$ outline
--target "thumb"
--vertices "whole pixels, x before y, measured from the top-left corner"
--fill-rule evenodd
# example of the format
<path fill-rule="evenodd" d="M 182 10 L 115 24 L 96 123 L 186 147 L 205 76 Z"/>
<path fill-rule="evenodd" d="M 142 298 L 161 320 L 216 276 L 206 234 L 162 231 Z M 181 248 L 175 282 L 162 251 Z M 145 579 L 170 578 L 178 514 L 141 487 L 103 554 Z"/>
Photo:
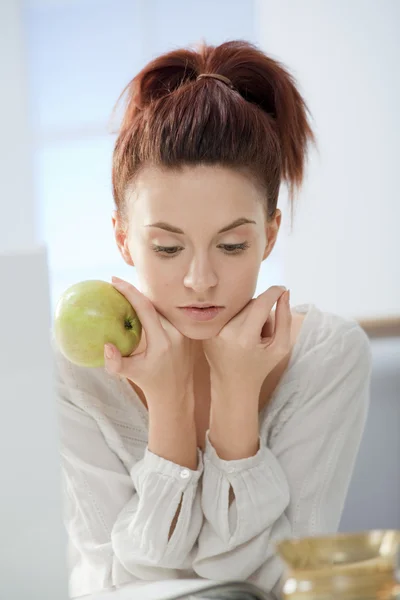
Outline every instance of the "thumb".
<path fill-rule="evenodd" d="M 104 344 L 104 356 L 105 366 L 106 370 L 110 373 L 118 374 L 121 369 L 122 360 L 122 356 L 117 347 L 110 343 Z"/>

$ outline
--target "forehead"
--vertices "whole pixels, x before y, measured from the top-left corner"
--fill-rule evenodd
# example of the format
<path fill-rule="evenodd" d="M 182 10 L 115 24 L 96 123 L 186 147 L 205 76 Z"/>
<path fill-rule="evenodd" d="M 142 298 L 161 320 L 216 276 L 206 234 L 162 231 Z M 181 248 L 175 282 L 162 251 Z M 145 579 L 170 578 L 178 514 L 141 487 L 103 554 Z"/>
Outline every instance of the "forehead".
<path fill-rule="evenodd" d="M 249 177 L 237 171 L 224 167 L 199 165 L 201 166 L 188 166 L 179 171 L 147 167 L 138 175 L 127 198 L 130 215 L 137 224 L 139 220 L 143 226 L 152 220 L 174 221 L 177 226 L 181 225 L 186 221 L 205 217 L 209 223 L 211 215 L 213 224 L 225 225 L 227 220 L 237 217 L 246 217 L 261 218 L 263 197 L 260 190 Z"/>

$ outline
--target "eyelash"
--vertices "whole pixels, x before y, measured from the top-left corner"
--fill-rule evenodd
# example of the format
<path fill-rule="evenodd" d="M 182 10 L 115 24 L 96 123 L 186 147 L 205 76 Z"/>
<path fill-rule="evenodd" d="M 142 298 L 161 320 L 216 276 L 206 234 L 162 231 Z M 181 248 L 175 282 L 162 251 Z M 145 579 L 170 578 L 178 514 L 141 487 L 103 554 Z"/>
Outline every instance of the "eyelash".
<path fill-rule="evenodd" d="M 242 243 L 236 244 L 225 244 L 221 245 L 225 250 L 225 254 L 232 255 L 236 255 L 242 253 L 250 247 L 250 245 L 247 241 Z M 162 258 L 172 258 L 178 254 L 177 250 L 181 247 L 177 246 L 171 247 L 166 247 L 162 246 L 152 245 L 153 251 L 157 253 L 165 252 L 168 256 L 162 256 Z M 175 250 L 175 252 L 166 252 L 170 250 Z M 227 250 L 225 249 L 229 248 L 232 250 Z"/>

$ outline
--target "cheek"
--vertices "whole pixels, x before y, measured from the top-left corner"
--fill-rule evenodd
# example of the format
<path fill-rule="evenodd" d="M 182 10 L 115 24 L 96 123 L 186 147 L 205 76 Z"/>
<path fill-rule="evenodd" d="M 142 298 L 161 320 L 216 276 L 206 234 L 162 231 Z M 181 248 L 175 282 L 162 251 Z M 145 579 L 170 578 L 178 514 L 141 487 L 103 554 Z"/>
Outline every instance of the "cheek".
<path fill-rule="evenodd" d="M 232 297 L 240 300 L 240 298 L 244 299 L 255 292 L 259 273 L 259 264 L 253 266 L 248 264 L 243 268 L 234 270 L 234 272 L 229 274 L 229 277 L 226 273 L 224 278 L 226 286 L 232 291 Z"/>
<path fill-rule="evenodd" d="M 164 268 L 149 268 L 144 270 L 142 274 L 137 273 L 141 282 L 141 286 L 144 294 L 152 301 L 155 306 L 160 308 L 169 306 L 177 295 L 176 291 L 177 287 L 176 283 L 171 280 L 171 278 Z"/>

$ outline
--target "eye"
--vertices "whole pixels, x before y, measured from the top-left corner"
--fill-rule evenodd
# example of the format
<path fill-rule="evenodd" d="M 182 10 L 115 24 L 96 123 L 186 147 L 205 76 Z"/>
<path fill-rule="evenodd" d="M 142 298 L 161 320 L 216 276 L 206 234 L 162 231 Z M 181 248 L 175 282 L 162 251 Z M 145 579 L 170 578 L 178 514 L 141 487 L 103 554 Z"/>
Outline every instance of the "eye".
<path fill-rule="evenodd" d="M 227 245 L 228 244 L 222 245 L 227 254 L 236 254 L 240 253 L 244 251 L 250 247 L 250 244 L 247 242 L 243 242 L 243 243 Z"/>
<path fill-rule="evenodd" d="M 152 245 L 152 248 L 154 252 L 159 253 L 165 253 L 170 255 L 174 255 L 176 254 L 178 250 L 183 249 L 180 247 L 176 247 L 178 246 L 172 247 L 166 247 L 162 246 Z"/>
<path fill-rule="evenodd" d="M 243 252 L 251 246 L 247 241 L 242 243 L 236 244 L 225 244 L 218 246 L 223 249 L 226 254 L 238 254 Z M 157 253 L 164 253 L 172 257 L 178 254 L 179 250 L 180 252 L 184 248 L 176 246 L 172 247 L 167 247 L 155 245 L 152 245 L 152 250 Z M 167 258 L 167 256 L 163 256 L 163 258 Z"/>

